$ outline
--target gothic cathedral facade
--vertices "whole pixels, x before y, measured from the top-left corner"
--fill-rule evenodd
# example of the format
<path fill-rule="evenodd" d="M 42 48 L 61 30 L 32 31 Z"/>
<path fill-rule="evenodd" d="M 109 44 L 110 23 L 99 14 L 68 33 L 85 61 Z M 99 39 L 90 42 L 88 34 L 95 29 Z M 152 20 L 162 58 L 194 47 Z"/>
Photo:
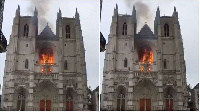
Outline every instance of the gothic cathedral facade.
<path fill-rule="evenodd" d="M 155 110 L 187 110 L 187 101 L 186 78 L 186 69 L 184 57 L 184 52 L 180 26 L 178 19 L 178 13 L 174 6 L 174 11 L 172 16 L 160 16 L 160 11 L 157 7 L 156 16 L 154 22 L 154 34 L 146 23 L 141 30 L 137 33 L 136 31 L 137 27 L 136 10 L 134 6 L 133 8 L 132 15 L 126 15 L 118 14 L 118 8 L 117 4 L 114 12 L 110 29 L 110 33 L 108 37 L 108 42 L 106 46 L 106 50 L 104 62 L 103 80 L 102 91 L 102 108 L 106 110 L 142 110 L 140 111 L 148 110 L 146 111 Z"/>
<path fill-rule="evenodd" d="M 20 16 L 20 7 L 17 8 L 13 23 L 12 32 L 9 45 L 7 49 L 5 65 L 5 70 L 3 88 L 3 110 L 10 110 L 43 111 L 41 110 L 51 111 L 49 110 L 58 111 L 87 110 L 87 76 L 86 71 L 85 52 L 80 21 L 79 14 L 76 9 L 75 18 L 62 17 L 62 14 L 60 10 L 57 14 L 56 29 L 56 34 L 54 34 L 49 26 L 47 25 L 39 35 L 38 32 L 38 12 L 36 8 L 34 12 L 34 16 Z"/>

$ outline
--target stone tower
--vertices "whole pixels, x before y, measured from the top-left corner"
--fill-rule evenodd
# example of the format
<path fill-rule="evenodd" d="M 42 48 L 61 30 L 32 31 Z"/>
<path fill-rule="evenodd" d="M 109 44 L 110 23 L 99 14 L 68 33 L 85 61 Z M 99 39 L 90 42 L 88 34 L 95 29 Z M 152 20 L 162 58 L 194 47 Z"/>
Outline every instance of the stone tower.
<path fill-rule="evenodd" d="M 85 52 L 80 21 L 79 14 L 76 9 L 75 18 L 62 17 L 60 9 L 57 15 L 56 35 L 52 32 L 51 28 L 47 25 L 39 35 L 38 32 L 38 12 L 36 8 L 34 12 L 34 16 L 20 16 L 20 7 L 17 8 L 15 17 L 13 22 L 12 33 L 10 37 L 10 42 L 7 51 L 5 64 L 5 70 L 3 86 L 3 110 L 19 110 L 36 111 L 45 110 L 49 111 L 51 110 L 55 111 L 72 110 L 87 110 L 87 79 L 85 57 Z"/>
<path fill-rule="evenodd" d="M 133 8 L 132 15 L 126 15 L 118 14 L 118 7 L 117 4 L 114 12 L 110 29 L 110 33 L 108 37 L 108 42 L 106 46 L 106 52 L 104 62 L 103 80 L 102 91 L 102 97 L 101 101 L 103 110 L 187 110 L 187 104 L 186 79 L 186 68 L 185 64 L 182 38 L 180 30 L 180 25 L 178 19 L 178 13 L 175 8 L 172 16 L 160 16 L 160 11 L 158 7 L 157 9 L 154 24 L 155 29 L 154 34 L 146 23 L 141 30 L 137 34 L 137 27 L 136 10 L 134 6 Z"/>

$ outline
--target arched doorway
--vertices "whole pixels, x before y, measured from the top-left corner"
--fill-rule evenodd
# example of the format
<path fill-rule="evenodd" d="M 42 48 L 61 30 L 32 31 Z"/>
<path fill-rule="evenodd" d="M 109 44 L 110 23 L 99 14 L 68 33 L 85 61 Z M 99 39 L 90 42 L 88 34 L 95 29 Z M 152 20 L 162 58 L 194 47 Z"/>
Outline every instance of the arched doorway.
<path fill-rule="evenodd" d="M 164 97 L 165 101 L 164 99 L 165 105 L 165 110 L 168 111 L 173 111 L 174 109 L 174 105 L 175 93 L 176 93 L 173 87 L 169 86 L 165 88 L 164 91 Z"/>
<path fill-rule="evenodd" d="M 153 83 L 148 79 L 144 79 L 142 80 L 138 83 L 134 89 L 133 94 L 134 99 L 137 98 L 136 100 L 137 106 L 137 110 L 144 111 L 150 111 L 154 108 L 151 107 L 155 106 L 157 101 L 154 99 L 158 99 L 157 98 L 158 91 Z"/>
<path fill-rule="evenodd" d="M 117 89 L 117 111 L 125 111 L 125 103 L 126 99 L 125 101 L 126 97 L 125 94 L 126 96 L 126 91 L 125 87 L 121 86 L 120 85 Z"/>
<path fill-rule="evenodd" d="M 65 110 L 68 111 L 73 111 L 74 110 L 74 106 L 75 94 L 76 94 L 73 88 L 67 88 L 66 92 L 66 96 L 65 100 L 66 98 L 65 103 Z"/>
<path fill-rule="evenodd" d="M 55 111 L 57 107 L 58 109 L 58 103 L 55 102 L 58 102 L 59 98 L 58 90 L 55 84 L 48 80 L 45 80 L 37 84 L 37 86 L 35 90 L 37 92 L 34 92 L 34 97 L 36 98 L 35 102 L 36 101 L 34 106 L 39 108 L 37 109 L 40 111 L 50 111 L 54 109 Z"/>
<path fill-rule="evenodd" d="M 26 98 L 27 92 L 25 88 L 21 87 L 19 87 L 16 92 L 17 102 L 17 111 L 25 111 L 26 109 L 25 110 L 26 106 Z"/>

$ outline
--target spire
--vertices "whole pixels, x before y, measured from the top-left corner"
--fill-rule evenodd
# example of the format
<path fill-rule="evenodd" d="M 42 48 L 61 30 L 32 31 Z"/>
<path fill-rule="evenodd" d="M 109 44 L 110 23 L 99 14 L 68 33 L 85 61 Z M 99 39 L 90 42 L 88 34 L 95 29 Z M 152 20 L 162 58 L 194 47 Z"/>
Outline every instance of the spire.
<path fill-rule="evenodd" d="M 36 7 L 35 6 L 34 15 L 35 16 L 37 17 L 38 15 L 38 11 Z"/>
<path fill-rule="evenodd" d="M 77 9 L 76 7 L 75 17 L 76 23 L 79 24 L 80 24 L 79 14 Z"/>
<path fill-rule="evenodd" d="M 133 5 L 133 10 L 135 10 L 135 5 Z"/>
<path fill-rule="evenodd" d="M 62 17 L 62 13 L 59 7 L 59 12 L 57 14 L 57 19 L 63 18 Z"/>
<path fill-rule="evenodd" d="M 132 15 L 134 23 L 138 22 L 137 21 L 136 16 L 136 12 L 135 5 L 133 5 Z"/>
<path fill-rule="evenodd" d="M 61 15 L 61 11 L 59 7 L 59 12 Z"/>
<path fill-rule="evenodd" d="M 178 12 L 176 11 L 176 7 L 174 6 L 173 18 L 174 17 L 178 19 Z"/>
<path fill-rule="evenodd" d="M 77 18 L 78 17 L 79 19 L 79 14 L 77 10 L 77 9 L 76 7 L 75 17 Z"/>
<path fill-rule="evenodd" d="M 18 9 L 20 12 L 20 6 L 18 4 Z"/>
<path fill-rule="evenodd" d="M 114 16 L 117 16 L 118 14 L 118 5 L 116 3 L 116 10 L 114 7 Z"/>
<path fill-rule="evenodd" d="M 16 15 L 15 13 L 16 18 L 18 16 L 20 16 L 20 6 L 18 4 L 18 8 L 16 10 Z"/>
<path fill-rule="evenodd" d="M 156 16 L 159 17 L 160 17 L 160 13 L 159 6 L 157 7 Z"/>
<path fill-rule="evenodd" d="M 176 7 L 174 5 L 174 12 L 176 12 Z"/>
<path fill-rule="evenodd" d="M 76 9 L 76 13 L 79 13 L 77 11 L 77 7 Z"/>

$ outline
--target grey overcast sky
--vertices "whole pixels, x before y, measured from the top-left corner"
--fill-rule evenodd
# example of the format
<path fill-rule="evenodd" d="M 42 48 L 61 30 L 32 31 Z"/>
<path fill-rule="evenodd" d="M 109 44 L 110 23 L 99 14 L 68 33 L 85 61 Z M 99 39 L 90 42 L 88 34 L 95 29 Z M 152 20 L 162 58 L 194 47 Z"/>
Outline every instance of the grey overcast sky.
<path fill-rule="evenodd" d="M 187 84 L 190 84 L 193 88 L 199 81 L 199 1 L 197 0 L 104 0 L 103 3 L 102 9 L 101 24 L 101 31 L 106 39 L 107 40 L 108 40 L 108 36 L 110 32 L 110 27 L 112 19 L 114 9 L 116 6 L 116 2 L 118 5 L 118 10 L 119 14 L 126 14 L 131 15 L 132 13 L 132 8 L 135 3 L 139 1 L 144 4 L 148 6 L 149 10 L 149 13 L 145 12 L 146 10 L 141 11 L 139 12 L 144 12 L 148 14 L 147 16 L 148 20 L 145 17 L 138 20 L 137 19 L 138 25 L 137 31 L 140 31 L 141 27 L 147 22 L 147 23 L 153 32 L 154 32 L 154 28 L 153 24 L 157 8 L 159 5 L 161 17 L 163 15 L 170 16 L 172 15 L 174 10 L 174 6 L 176 6 L 176 10 L 177 10 L 179 15 L 179 19 L 183 41 L 185 55 L 186 66 L 186 70 Z M 101 84 L 100 85 L 102 84 L 103 76 L 103 68 L 104 64 L 105 52 L 100 54 L 100 73 L 101 77 L 100 79 Z M 142 9 L 136 5 L 136 10 L 138 15 L 138 9 Z M 101 87 L 100 87 L 100 91 L 101 91 Z"/>
<path fill-rule="evenodd" d="M 49 1 L 49 5 L 46 11 L 46 15 L 45 19 L 48 21 L 51 26 L 54 33 L 55 34 L 56 29 L 55 29 L 57 14 L 59 8 L 61 9 L 63 18 L 64 17 L 74 17 L 75 15 L 76 8 L 77 8 L 80 15 L 81 29 L 82 29 L 83 37 L 86 52 L 86 60 L 87 74 L 88 86 L 91 86 L 91 89 L 95 89 L 99 84 L 99 1 L 97 0 L 33 0 L 36 1 Z M 15 12 L 18 6 L 18 4 L 20 5 L 21 13 L 22 16 L 33 15 L 29 10 L 34 8 L 34 4 L 29 0 L 6 0 L 5 2 L 4 13 L 3 28 L 3 32 L 8 42 L 11 34 L 12 25 L 13 23 L 13 19 L 15 15 Z M 6 57 L 6 53 L 1 53 L 0 56 L 0 83 L 2 86 L 4 71 L 5 61 Z M 0 91 L 0 95 L 2 93 L 1 89 Z M 40 9 L 38 12 L 41 13 Z M 46 6 L 41 6 L 43 7 L 48 6 L 44 5 Z M 44 28 L 40 29 L 41 30 Z"/>

